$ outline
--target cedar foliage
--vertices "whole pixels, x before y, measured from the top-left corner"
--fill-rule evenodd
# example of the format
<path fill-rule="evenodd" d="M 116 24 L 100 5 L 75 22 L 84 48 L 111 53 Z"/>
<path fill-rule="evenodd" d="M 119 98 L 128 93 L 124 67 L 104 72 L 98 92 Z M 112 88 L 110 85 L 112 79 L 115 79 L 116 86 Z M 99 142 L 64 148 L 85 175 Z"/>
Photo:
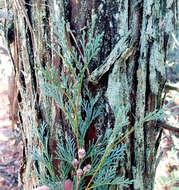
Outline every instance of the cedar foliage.
<path fill-rule="evenodd" d="M 112 107 L 115 118 L 114 126 L 106 130 L 104 136 L 98 136 L 97 141 L 90 141 L 87 151 L 85 148 L 85 135 L 92 122 L 100 115 L 103 105 L 97 106 L 100 95 L 99 93 L 94 97 L 90 92 L 88 88 L 88 83 L 86 77 L 89 65 L 97 53 L 102 39 L 102 34 L 94 36 L 93 31 L 94 21 L 92 22 L 92 26 L 88 33 L 82 31 L 81 40 L 75 40 L 75 47 L 74 45 L 70 51 L 65 37 L 66 33 L 66 30 L 70 30 L 65 22 L 66 21 L 58 21 L 54 18 L 54 25 L 53 27 L 56 38 L 54 44 L 49 47 L 60 57 L 64 66 L 60 74 L 60 78 L 57 70 L 51 65 L 47 65 L 44 67 L 39 64 L 37 70 L 38 68 L 39 77 L 43 78 L 44 83 L 41 85 L 44 95 L 53 99 L 62 111 L 69 126 L 71 133 L 68 137 L 63 135 L 64 134 L 63 130 L 59 127 L 59 139 L 57 151 L 57 159 L 60 160 L 59 172 L 58 177 L 55 173 L 52 162 L 53 161 L 48 151 L 48 134 L 45 135 L 46 123 L 43 123 L 40 130 L 36 129 L 36 133 L 43 151 L 43 155 L 40 155 L 37 149 L 32 150 L 33 154 L 33 160 L 44 165 L 45 170 L 42 174 L 37 168 L 36 175 L 38 176 L 40 184 L 44 184 L 48 186 L 52 189 L 57 187 L 60 181 L 62 187 L 66 179 L 72 178 L 74 188 L 79 190 L 86 189 L 107 190 L 112 185 L 117 185 L 121 187 L 126 187 L 134 181 L 117 176 L 117 171 L 118 163 L 122 161 L 124 157 L 125 144 L 123 143 L 124 139 L 132 133 L 140 123 L 136 122 L 134 127 L 129 128 L 125 133 L 126 134 L 121 133 L 121 128 L 129 124 L 126 107 L 121 108 L 117 107 Z M 156 120 L 164 118 L 166 116 L 163 112 L 167 109 L 165 108 L 150 113 L 144 118 L 143 123 L 152 120 Z M 88 36 L 88 42 L 86 39 Z"/>

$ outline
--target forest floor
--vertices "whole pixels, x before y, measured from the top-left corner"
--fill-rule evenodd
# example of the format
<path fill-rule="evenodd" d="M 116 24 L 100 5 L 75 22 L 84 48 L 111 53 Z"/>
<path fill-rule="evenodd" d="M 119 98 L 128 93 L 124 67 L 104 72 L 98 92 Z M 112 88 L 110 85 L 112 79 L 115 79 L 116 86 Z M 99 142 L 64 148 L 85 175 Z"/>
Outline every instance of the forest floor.
<path fill-rule="evenodd" d="M 10 126 L 11 122 L 9 119 L 9 111 L 8 88 L 8 76 L 10 75 L 12 67 L 10 63 L 10 60 L 7 54 L 1 52 L 1 48 L 0 51 L 0 190 L 19 190 L 18 185 L 18 170 L 20 167 L 22 156 L 22 142 L 17 142 L 18 131 L 16 128 L 13 132 Z M 155 190 L 175 190 L 179 189 L 179 134 L 167 130 L 163 130 L 162 138 L 158 154 L 161 159 L 160 160 L 157 168 L 155 180 Z M 168 77 L 172 83 L 179 87 L 179 72 L 176 71 L 179 70 L 179 63 L 168 69 Z M 173 106 L 178 105 L 179 107 L 179 93 L 175 91 L 167 92 L 166 102 L 171 101 L 169 100 L 174 99 Z M 169 122 L 173 126 L 179 128 L 179 115 L 174 115 L 176 116 L 169 117 L 166 122 Z M 175 113 L 179 112 L 179 108 L 177 108 L 171 111 Z M 168 114 L 172 113 L 168 110 Z M 0 43 L 0 48 L 3 46 Z"/>
<path fill-rule="evenodd" d="M 165 129 L 163 131 L 161 140 L 158 152 L 159 163 L 156 171 L 155 182 L 155 186 L 154 190 L 179 190 L 179 133 L 171 131 Z M 165 103 L 166 105 L 169 101 L 173 101 L 167 113 L 170 116 L 164 120 L 166 123 L 173 127 L 179 128 L 179 92 L 172 90 L 174 91 L 168 91 L 166 94 Z M 179 88 L 179 58 L 174 62 L 170 62 L 172 63 L 168 64 L 167 71 L 167 78 L 169 83 L 178 88 Z M 175 106 L 177 107 L 174 109 L 170 109 Z M 177 51 L 178 53 L 179 51 L 179 47 Z"/>
<path fill-rule="evenodd" d="M 19 190 L 18 185 L 18 170 L 20 166 L 20 163 L 22 159 L 22 144 L 21 142 L 17 143 L 17 135 L 19 135 L 17 129 L 16 130 L 15 128 L 14 133 L 11 128 L 11 122 L 9 119 L 9 112 L 8 87 L 8 79 L 9 75 L 11 75 L 12 66 L 9 58 L 5 50 L 1 45 L 3 44 L 0 44 L 0 96 L 0 190 Z"/>

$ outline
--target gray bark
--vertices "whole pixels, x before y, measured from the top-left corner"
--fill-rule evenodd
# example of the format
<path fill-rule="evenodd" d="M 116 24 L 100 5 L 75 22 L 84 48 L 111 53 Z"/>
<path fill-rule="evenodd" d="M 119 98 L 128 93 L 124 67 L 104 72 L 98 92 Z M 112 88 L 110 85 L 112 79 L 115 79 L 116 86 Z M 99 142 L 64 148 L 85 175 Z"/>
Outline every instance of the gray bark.
<path fill-rule="evenodd" d="M 14 0 L 13 3 L 15 36 L 14 47 L 14 60 L 16 67 L 16 71 L 17 84 L 21 97 L 21 102 L 19 102 L 19 116 L 24 146 L 23 162 L 20 172 L 20 180 L 25 190 L 32 189 L 37 183 L 37 179 L 33 173 L 35 165 L 32 159 L 30 149 L 34 147 L 38 146 L 38 141 L 33 131 L 34 127 L 39 127 L 44 120 L 48 125 L 49 139 L 49 151 L 53 156 L 56 149 L 58 130 L 58 125 L 62 125 L 66 133 L 68 127 L 66 123 L 63 119 L 62 113 L 53 100 L 44 96 L 39 88 L 42 81 L 37 76 L 38 72 L 35 68 L 36 64 L 46 65 L 48 63 L 53 64 L 59 71 L 62 66 L 58 57 L 48 46 L 53 40 L 53 32 L 51 15 L 60 19 L 63 17 L 68 21 L 77 39 L 80 38 L 80 30 L 86 27 L 88 28 L 93 14 L 97 15 L 97 21 L 95 27 L 95 34 L 104 32 L 104 36 L 101 45 L 99 54 L 89 67 L 90 77 L 89 76 L 90 88 L 93 94 L 99 92 L 102 94 L 100 102 L 107 105 L 103 115 L 93 125 L 99 135 L 106 128 L 111 127 L 114 122 L 114 117 L 110 107 L 117 105 L 124 106 L 128 106 L 128 114 L 130 122 L 129 128 L 135 125 L 135 122 L 141 122 L 147 113 L 152 111 L 160 106 L 161 93 L 165 80 L 165 67 L 167 51 L 167 45 L 169 34 L 174 28 L 174 20 L 177 13 L 173 10 L 176 5 L 176 1 L 172 0 L 166 0 L 162 1 L 158 0 L 112 0 L 89 1 L 83 0 L 45 0 L 39 1 L 23 0 Z M 124 163 L 119 163 L 119 175 L 135 180 L 134 184 L 129 189 L 152 190 L 155 170 L 155 157 L 156 155 L 159 129 L 155 127 L 156 122 L 150 122 L 136 128 L 134 133 L 126 140 L 127 149 Z M 127 33 L 129 38 L 125 43 L 121 41 Z M 57 167 L 58 161 L 54 159 L 54 167 Z M 114 54 L 115 59 L 111 60 L 109 55 Z M 106 68 L 101 66 L 106 64 Z M 121 131 L 125 132 L 126 128 Z"/>

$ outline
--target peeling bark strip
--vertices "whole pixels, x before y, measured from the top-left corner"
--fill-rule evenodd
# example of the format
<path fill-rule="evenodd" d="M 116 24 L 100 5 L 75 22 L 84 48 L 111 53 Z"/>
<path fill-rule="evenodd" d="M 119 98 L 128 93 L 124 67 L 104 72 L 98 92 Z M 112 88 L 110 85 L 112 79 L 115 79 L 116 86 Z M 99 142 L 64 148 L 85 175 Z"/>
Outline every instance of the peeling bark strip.
<path fill-rule="evenodd" d="M 107 58 L 104 63 L 99 66 L 101 67 L 99 67 L 93 71 L 93 73 L 89 76 L 88 81 L 93 82 L 91 83 L 97 84 L 98 82 L 105 73 L 109 71 L 109 70 L 113 65 L 115 63 L 119 64 L 123 63 L 131 56 L 137 42 L 133 42 L 131 46 L 129 45 L 130 37 L 130 32 L 123 37 L 119 41 L 115 46 L 113 50 L 112 50 L 110 54 Z"/>
<path fill-rule="evenodd" d="M 69 24 L 71 30 L 78 43 L 81 38 L 81 31 L 85 30 L 88 31 L 90 27 L 92 17 L 96 15 L 97 19 L 95 24 L 94 35 L 104 33 L 103 40 L 98 54 L 89 65 L 90 77 L 85 80 L 90 80 L 89 86 L 94 96 L 98 91 L 102 94 L 100 103 L 105 105 L 105 109 L 97 121 L 93 123 L 94 131 L 100 134 L 107 128 L 111 127 L 114 122 L 114 115 L 110 108 L 114 106 L 120 106 L 120 110 L 124 106 L 128 108 L 126 112 L 129 117 L 130 125 L 120 130 L 124 133 L 128 129 L 134 126 L 137 121 L 141 125 L 136 128 L 134 132 L 126 141 L 127 150 L 124 162 L 119 163 L 119 168 L 118 175 L 136 180 L 130 187 L 131 190 L 152 190 L 153 186 L 156 144 L 157 139 L 158 129 L 153 126 L 157 123 L 151 122 L 145 125 L 141 122 L 147 113 L 159 107 L 160 98 L 165 78 L 165 64 L 167 52 L 167 45 L 168 37 L 174 27 L 175 14 L 179 14 L 172 10 L 177 6 L 175 0 L 112 0 L 93 0 L 89 1 L 83 0 L 40 0 L 36 1 L 28 0 L 17 0 L 12 1 L 14 14 L 15 36 L 15 42 L 14 57 L 17 73 L 16 71 L 17 84 L 23 101 L 19 105 L 21 128 L 24 146 L 24 162 L 21 168 L 20 175 L 20 179 L 24 190 L 32 189 L 38 184 L 38 180 L 33 171 L 36 169 L 44 172 L 43 165 L 32 161 L 30 150 L 34 147 L 39 147 L 40 154 L 43 154 L 40 144 L 32 130 L 39 128 L 44 121 L 47 125 L 45 135 L 49 134 L 49 153 L 51 153 L 54 160 L 54 167 L 58 168 L 59 160 L 55 159 L 56 144 L 59 135 L 64 138 L 70 134 L 67 123 L 61 111 L 53 100 L 44 96 L 39 86 L 43 83 L 43 79 L 37 77 L 40 71 L 34 68 L 39 64 L 43 66 L 50 65 L 54 65 L 59 74 L 65 69 L 60 58 L 56 55 L 55 51 L 49 48 L 49 44 L 54 43 L 54 33 L 52 27 L 53 22 L 51 16 L 59 20 L 63 17 Z M 69 40 L 72 46 L 76 46 L 73 36 L 69 34 Z M 61 131 L 57 130 L 60 128 L 64 129 Z"/>

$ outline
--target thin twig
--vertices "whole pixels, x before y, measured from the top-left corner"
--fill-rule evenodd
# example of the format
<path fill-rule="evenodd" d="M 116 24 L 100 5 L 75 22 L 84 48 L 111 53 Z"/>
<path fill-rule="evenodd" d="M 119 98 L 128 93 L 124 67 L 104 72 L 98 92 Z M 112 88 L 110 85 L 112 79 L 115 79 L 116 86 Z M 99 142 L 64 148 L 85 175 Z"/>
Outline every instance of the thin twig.
<path fill-rule="evenodd" d="M 69 33 L 73 39 L 78 50 L 82 58 L 84 65 L 85 63 L 85 61 L 84 56 L 80 48 L 74 35 L 70 28 L 70 24 L 68 22 L 66 25 L 67 32 L 69 32 Z M 89 76 L 90 74 L 89 69 L 87 67 L 87 72 Z M 72 53 L 73 53 L 73 52 L 72 51 Z"/>
<path fill-rule="evenodd" d="M 87 190 L 91 189 L 90 186 L 94 179 L 97 174 L 101 168 L 103 164 L 107 157 L 110 153 L 113 148 L 125 140 L 135 129 L 133 126 L 127 133 L 116 142 L 113 143 L 109 145 L 110 146 L 106 149 L 105 153 L 101 159 L 101 160 L 95 172 L 91 178 L 86 188 L 84 189 Z"/>
<path fill-rule="evenodd" d="M 165 90 L 169 90 L 167 91 L 172 90 L 179 92 L 179 88 L 175 86 L 169 85 L 171 84 L 166 84 L 165 86 Z"/>
<path fill-rule="evenodd" d="M 178 47 L 179 47 L 179 42 L 176 38 L 176 37 L 172 31 L 172 35 L 173 39 Z"/>
<path fill-rule="evenodd" d="M 179 133 L 179 128 L 174 127 L 162 121 L 158 121 L 156 126 L 161 128 L 169 130 L 175 132 Z"/>

